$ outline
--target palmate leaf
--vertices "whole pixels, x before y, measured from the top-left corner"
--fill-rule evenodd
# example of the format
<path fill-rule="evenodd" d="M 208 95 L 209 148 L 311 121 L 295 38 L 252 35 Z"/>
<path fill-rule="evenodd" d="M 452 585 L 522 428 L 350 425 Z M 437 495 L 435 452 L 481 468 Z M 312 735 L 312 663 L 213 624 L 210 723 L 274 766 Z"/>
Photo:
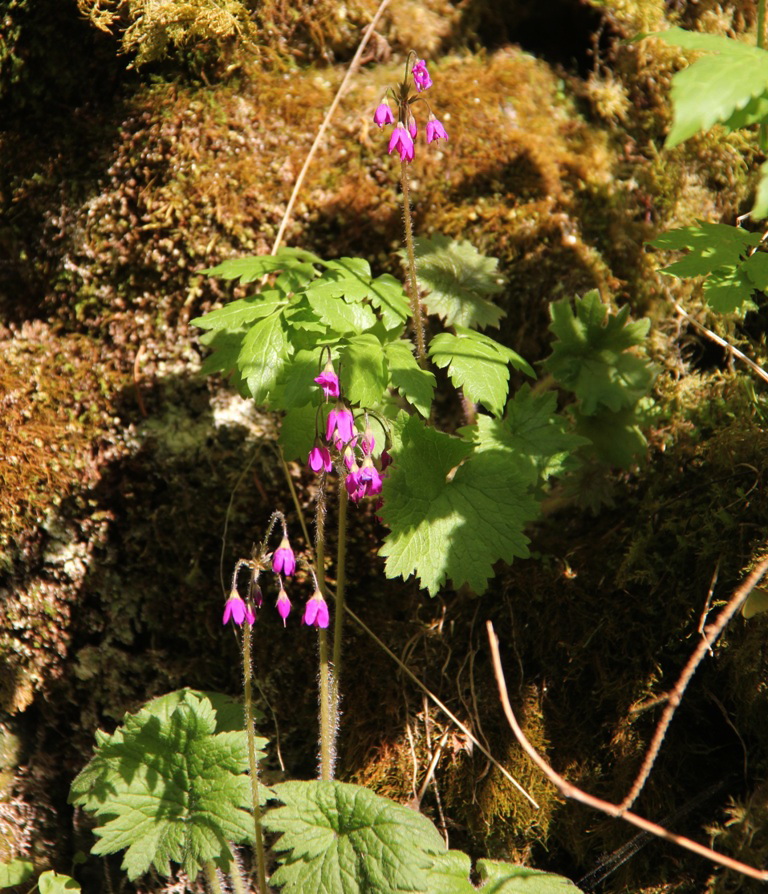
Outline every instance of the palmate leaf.
<path fill-rule="evenodd" d="M 289 341 L 281 312 L 273 314 L 252 324 L 243 339 L 237 361 L 237 368 L 247 383 L 250 394 L 257 403 L 265 403 L 270 391 L 275 385 L 284 367 L 288 362 L 293 351 L 293 347 Z"/>
<path fill-rule="evenodd" d="M 417 239 L 415 247 L 415 259 L 418 284 L 427 294 L 423 301 L 430 313 L 440 316 L 448 326 L 459 325 L 472 328 L 498 327 L 500 319 L 505 316 L 505 312 L 485 297 L 503 291 L 503 278 L 497 271 L 498 259 L 482 255 L 467 241 L 457 242 L 439 234 L 429 239 Z"/>
<path fill-rule="evenodd" d="M 302 278 L 314 276 L 315 272 L 313 265 L 320 265 L 324 263 L 319 257 L 308 251 L 295 248 L 283 247 L 274 255 L 252 256 L 227 260 L 216 266 L 200 271 L 204 274 L 219 277 L 228 280 L 238 279 L 243 284 L 257 280 L 265 275 L 279 271 L 295 271 L 300 274 Z"/>
<path fill-rule="evenodd" d="M 288 303 L 288 297 L 280 290 L 273 289 L 265 291 L 253 296 L 231 302 L 224 306 L 192 320 L 191 324 L 207 330 L 223 329 L 228 330 L 241 328 L 252 321 L 269 315 Z"/>
<path fill-rule="evenodd" d="M 685 257 L 661 269 L 662 273 L 680 278 L 702 275 L 706 277 L 703 287 L 706 299 L 712 308 L 722 313 L 728 313 L 752 306 L 751 297 L 754 291 L 768 289 L 768 254 L 759 250 L 749 255 L 761 242 L 761 234 L 750 232 L 740 227 L 698 221 L 696 225 L 671 230 L 650 243 L 654 248 L 689 251 Z"/>
<path fill-rule="evenodd" d="M 367 300 L 379 310 L 385 329 L 392 330 L 402 325 L 409 315 L 409 306 L 401 284 L 388 274 L 373 279 L 368 261 L 358 258 L 342 258 L 327 263 L 327 269 L 320 278 L 306 287 L 306 294 L 313 307 L 323 308 L 325 313 L 331 313 L 334 303 L 341 299 L 351 307 L 363 308 L 370 316 L 367 325 L 360 319 L 353 328 L 342 329 L 329 319 L 329 323 L 339 332 L 350 331 L 362 332 L 371 327 L 375 320 L 367 305 L 361 303 Z M 345 319 L 345 326 L 350 322 Z"/>
<path fill-rule="evenodd" d="M 566 430 L 567 421 L 556 413 L 557 395 L 551 392 L 533 395 L 529 386 L 523 385 L 508 404 L 503 420 L 481 415 L 474 426 L 463 429 L 462 433 L 472 438 L 479 450 L 509 451 L 509 461 L 532 485 L 565 472 L 574 451 L 590 442 L 585 438 Z"/>
<path fill-rule="evenodd" d="M 732 130 L 762 121 L 768 109 L 768 51 L 722 36 L 691 32 L 676 28 L 647 36 L 660 38 L 672 46 L 707 53 L 673 76 L 671 92 L 674 112 L 673 124 L 665 144 L 667 148 L 673 147 L 699 132 L 705 132 L 718 123 Z"/>
<path fill-rule="evenodd" d="M 429 417 L 436 382 L 434 374 L 420 367 L 413 354 L 412 344 L 403 340 L 386 343 L 384 349 L 388 363 L 390 380 L 393 387 L 425 417 Z"/>
<path fill-rule="evenodd" d="M 501 415 L 507 398 L 510 364 L 535 379 L 535 373 L 528 363 L 515 352 L 483 334 L 460 326 L 455 326 L 456 334 L 442 333 L 433 338 L 429 347 L 429 355 L 438 367 L 446 368 L 454 386 L 463 388 L 465 396 L 472 402 L 480 403 L 496 415 Z"/>
<path fill-rule="evenodd" d="M 281 886 L 282 894 L 410 894 L 470 894 L 478 890 L 493 894 L 567 894 L 578 890 L 566 878 L 488 859 L 477 861 L 482 886 L 478 889 L 470 882 L 471 860 L 465 853 L 448 850 L 433 824 L 422 815 L 359 786 L 331 781 L 292 781 L 274 786 L 274 793 L 284 806 L 269 810 L 264 816 L 264 826 L 281 835 L 274 847 L 282 864 L 270 879 L 270 885 Z"/>
<path fill-rule="evenodd" d="M 754 205 L 750 213 L 751 219 L 760 220 L 768 217 L 768 160 L 760 166 L 760 175 L 756 191 L 756 195 Z"/>
<path fill-rule="evenodd" d="M 481 859 L 476 862 L 481 884 L 480 890 L 486 894 L 576 894 L 580 889 L 568 879 L 562 876 L 525 867 L 494 860 Z"/>
<path fill-rule="evenodd" d="M 507 450 L 474 450 L 470 443 L 426 427 L 418 417 L 411 417 L 397 432 L 399 442 L 396 460 L 384 485 L 384 504 L 379 512 L 391 530 L 379 552 L 386 560 L 386 575 L 390 577 L 417 575 L 422 585 L 434 596 L 447 578 L 457 587 L 467 582 L 478 594 L 485 589 L 494 562 L 528 556 L 528 539 L 523 533 L 524 526 L 538 514 L 538 505 L 529 493 L 530 477 L 512 464 Z"/>
<path fill-rule="evenodd" d="M 227 842 L 249 841 L 254 831 L 250 812 L 250 785 L 246 774 L 248 766 L 247 743 L 243 729 L 230 729 L 238 718 L 242 727 L 242 711 L 223 696 L 214 697 L 188 689 L 150 702 L 135 715 L 128 715 L 113 735 L 97 733 L 97 749 L 91 761 L 76 778 L 71 786 L 70 801 L 95 814 L 102 823 L 93 830 L 99 839 L 92 852 L 103 855 L 126 849 L 123 866 L 131 880 L 153 867 L 168 876 L 170 861 L 182 863 L 189 874 L 195 875 L 204 861 L 212 860 L 225 866 L 232 857 Z"/>
<path fill-rule="evenodd" d="M 609 308 L 603 304 L 597 291 L 593 290 L 583 297 L 575 299 L 575 314 L 568 299 L 552 303 L 550 307 L 552 322 L 549 328 L 557 338 L 550 356 L 543 365 L 561 385 L 573 391 L 580 401 L 582 414 L 591 415 L 603 408 L 616 412 L 623 408 L 634 406 L 648 391 L 654 378 L 653 368 L 642 355 L 629 352 L 643 344 L 651 322 L 646 319 L 628 323 L 629 308 L 625 307 L 615 314 L 609 313 Z"/>
<path fill-rule="evenodd" d="M 285 855 L 283 865 L 272 875 L 271 884 L 282 886 L 284 894 L 359 894 L 362 890 L 369 894 L 414 894 L 427 891 L 428 873 L 436 856 L 446 852 L 445 844 L 432 823 L 419 813 L 383 798 L 359 786 L 329 781 L 298 782 L 292 781 L 274 786 L 274 793 L 284 806 L 269 810 L 264 817 L 264 826 L 282 835 L 273 847 Z"/>
<path fill-rule="evenodd" d="M 340 347 L 339 352 L 342 362 L 340 381 L 346 397 L 353 403 L 366 407 L 375 406 L 381 399 L 389 383 L 387 358 L 382 344 L 373 334 L 362 334 L 350 338 L 347 343 Z"/>

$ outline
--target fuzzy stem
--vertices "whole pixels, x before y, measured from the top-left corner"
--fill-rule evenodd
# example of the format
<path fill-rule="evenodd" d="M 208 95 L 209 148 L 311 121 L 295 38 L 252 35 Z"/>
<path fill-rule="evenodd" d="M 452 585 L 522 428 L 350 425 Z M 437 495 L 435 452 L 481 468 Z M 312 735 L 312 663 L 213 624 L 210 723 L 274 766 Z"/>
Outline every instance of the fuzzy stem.
<path fill-rule="evenodd" d="M 252 629 L 250 623 L 246 620 L 243 626 L 243 659 L 245 724 L 248 746 L 248 754 L 250 774 L 257 864 L 257 889 L 260 894 L 267 894 L 266 873 L 266 866 L 259 798 L 259 786 L 258 769 L 256 758 L 252 693 L 252 660 L 251 639 Z"/>
<path fill-rule="evenodd" d="M 206 860 L 203 865 L 203 869 L 208 889 L 211 894 L 223 894 L 222 889 L 214 863 L 210 860 Z"/>
<path fill-rule="evenodd" d="M 229 874 L 234 894 L 246 894 L 246 888 L 238 855 L 233 848 L 233 858 L 230 864 L 229 870 Z"/>
<path fill-rule="evenodd" d="M 758 0 L 757 13 L 757 48 L 765 49 L 766 35 L 766 0 Z M 759 126 L 759 141 L 760 147 L 763 152 L 768 152 L 768 125 L 763 121 Z"/>
<path fill-rule="evenodd" d="M 408 264 L 408 273 L 407 282 L 416 341 L 416 352 L 420 365 L 425 366 L 427 361 L 425 343 L 424 326 L 421 307 L 419 299 L 416 272 L 410 200 L 408 165 L 406 161 L 401 161 L 401 185 L 403 200 L 403 213 L 405 229 L 405 239 Z"/>
<path fill-rule="evenodd" d="M 332 693 L 333 689 L 332 674 L 328 658 L 328 650 L 327 631 L 321 627 L 318 631 L 319 657 L 319 690 L 320 712 L 320 779 L 325 780 L 333 779 L 333 754 L 334 724 L 332 720 Z"/>
<path fill-rule="evenodd" d="M 334 699 L 334 710 L 338 716 L 340 676 L 341 678 L 342 648 L 342 636 L 344 617 L 344 604 L 346 577 L 345 571 L 346 551 L 346 527 L 348 503 L 348 493 L 345 485 L 340 482 L 338 490 L 339 505 L 338 532 L 336 600 L 333 647 Z"/>
<path fill-rule="evenodd" d="M 318 631 L 319 661 L 319 714 L 320 736 L 320 778 L 327 781 L 333 777 L 333 742 L 335 726 L 332 720 L 332 676 L 328 658 L 327 631 L 321 627 Z M 317 499 L 316 512 L 316 537 L 315 548 L 317 572 L 317 585 L 327 602 L 327 594 L 325 582 L 325 494 L 324 479 Z"/>

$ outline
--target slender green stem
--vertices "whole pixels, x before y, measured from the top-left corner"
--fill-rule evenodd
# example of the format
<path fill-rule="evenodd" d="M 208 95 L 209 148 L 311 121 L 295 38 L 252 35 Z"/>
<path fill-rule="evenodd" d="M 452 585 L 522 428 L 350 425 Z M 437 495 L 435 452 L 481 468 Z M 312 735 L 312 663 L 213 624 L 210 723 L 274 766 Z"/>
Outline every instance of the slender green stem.
<path fill-rule="evenodd" d="M 404 218 L 406 251 L 408 263 L 408 272 L 407 283 L 413 319 L 417 358 L 423 367 L 427 362 L 423 318 L 418 292 L 418 287 L 416 275 L 412 221 L 411 216 L 408 165 L 405 161 L 401 161 L 401 184 L 403 200 L 403 214 Z"/>
<path fill-rule="evenodd" d="M 766 37 L 766 0 L 758 0 L 757 13 L 757 48 L 765 49 Z M 759 141 L 760 147 L 763 152 L 768 152 L 768 124 L 762 122 L 759 126 Z"/>
<path fill-rule="evenodd" d="M 334 696 L 334 708 L 338 715 L 338 699 L 341 674 L 343 634 L 345 589 L 346 577 L 345 573 L 346 551 L 346 528 L 348 501 L 348 493 L 345 485 L 340 482 L 338 490 L 339 504 L 337 564 L 336 573 L 337 578 L 333 650 Z"/>
<path fill-rule="evenodd" d="M 328 658 L 327 631 L 321 627 L 318 631 L 319 661 L 319 714 L 320 736 L 320 778 L 326 780 L 333 779 L 333 760 L 335 731 L 336 725 L 333 719 L 332 706 L 332 674 Z M 315 546 L 317 585 L 327 602 L 327 590 L 325 582 L 325 481 L 323 477 L 317 499 L 315 524 L 316 530 Z"/>
<path fill-rule="evenodd" d="M 210 894 L 223 894 L 221 885 L 218 876 L 216 868 L 213 862 L 208 860 L 203 863 L 203 869 L 206 881 Z"/>
<path fill-rule="evenodd" d="M 251 785 L 257 865 L 257 884 L 259 894 L 267 894 L 266 873 L 266 866 L 259 798 L 259 781 L 256 757 L 252 692 L 252 651 L 251 647 L 252 631 L 250 623 L 246 620 L 243 626 L 243 654 L 245 725 L 248 747 L 248 753 Z"/>

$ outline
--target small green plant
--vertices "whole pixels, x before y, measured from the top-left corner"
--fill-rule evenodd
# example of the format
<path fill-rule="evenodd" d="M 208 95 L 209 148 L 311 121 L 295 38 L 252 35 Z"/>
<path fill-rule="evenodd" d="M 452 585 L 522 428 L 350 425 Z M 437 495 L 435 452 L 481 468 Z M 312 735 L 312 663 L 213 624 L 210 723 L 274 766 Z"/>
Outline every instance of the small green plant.
<path fill-rule="evenodd" d="M 228 876 L 237 891 L 248 889 L 236 856 L 237 845 L 252 845 L 256 853 L 255 889 L 265 894 L 272 885 L 290 891 L 456 894 L 475 891 L 469 856 L 449 849 L 433 824 L 421 814 L 334 778 L 347 586 L 347 512 L 372 498 L 385 529 L 379 551 L 387 578 L 414 578 L 433 597 L 447 584 L 485 592 L 496 562 L 529 557 L 527 526 L 538 517 L 551 481 L 577 471 L 584 456 L 628 466 L 645 450 L 638 415 L 655 376 L 644 350 L 648 321 L 630 322 L 626 308 L 615 313 L 597 292 L 551 304 L 553 344 L 540 383 L 530 362 L 482 330 L 499 326 L 505 312 L 491 300 L 505 288 L 497 260 L 480 254 L 468 241 L 457 242 L 440 235 L 417 242 L 413 236 L 408 184 L 418 128 L 413 109 L 427 105 L 426 143 L 450 139 L 424 94 L 433 84 L 424 62 L 409 55 L 403 82 L 384 96 L 374 116 L 376 125 L 393 125 L 388 151 L 400 155 L 405 231 L 406 286 L 387 273 L 375 275 L 365 258 L 324 259 L 302 249 L 282 248 L 269 255 L 228 260 L 205 272 L 238 283 L 248 294 L 195 320 L 211 353 L 202 371 L 224 373 L 242 395 L 281 416 L 280 442 L 285 458 L 303 461 L 317 476 L 314 543 L 295 554 L 284 514 L 275 511 L 251 557 L 236 562 L 222 620 L 235 625 L 243 650 L 244 708 L 220 696 L 186 690 L 149 702 L 111 735 L 99 733 L 95 756 L 72 784 L 71 801 L 96 816 L 96 855 L 125 851 L 123 867 L 132 880 L 151 869 L 166 876 L 175 862 L 193 877 L 202 869 L 212 892 L 220 890 L 220 875 Z M 286 583 L 303 566 L 313 586 L 302 612 L 303 624 L 317 629 L 319 660 L 320 746 L 319 781 L 288 781 L 267 789 L 260 783 L 258 763 L 266 743 L 256 737 L 252 690 L 252 628 L 271 577 L 276 581 L 278 612 L 287 626 L 293 608 Z M 482 859 L 473 870 L 483 892 L 549 894 L 577 889 L 564 877 Z M 455 417 L 438 427 L 435 397 L 438 380 L 431 366 L 444 371 L 457 395 Z M 326 503 L 333 497 L 338 502 L 334 589 L 328 585 Z M 271 847 L 278 866 L 269 879 L 265 831 L 278 836 Z"/>

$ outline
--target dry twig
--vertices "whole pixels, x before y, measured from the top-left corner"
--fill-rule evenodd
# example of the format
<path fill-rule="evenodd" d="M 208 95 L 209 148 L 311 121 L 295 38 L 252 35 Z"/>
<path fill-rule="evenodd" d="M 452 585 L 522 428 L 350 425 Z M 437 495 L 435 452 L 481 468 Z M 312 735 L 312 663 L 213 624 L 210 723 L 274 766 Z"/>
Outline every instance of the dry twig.
<path fill-rule="evenodd" d="M 519 725 L 510 704 L 499 652 L 498 643 L 492 624 L 489 620 L 486 625 L 498 689 L 505 716 L 517 740 L 525 752 L 555 786 L 562 795 L 617 818 L 621 818 L 635 826 L 658 837 L 676 844 L 718 864 L 761 881 L 768 881 L 768 871 L 760 870 L 717 852 L 683 836 L 678 835 L 620 806 L 588 794 L 559 775 L 533 747 Z M 763 572 L 768 564 L 767 558 L 763 564 Z"/>

